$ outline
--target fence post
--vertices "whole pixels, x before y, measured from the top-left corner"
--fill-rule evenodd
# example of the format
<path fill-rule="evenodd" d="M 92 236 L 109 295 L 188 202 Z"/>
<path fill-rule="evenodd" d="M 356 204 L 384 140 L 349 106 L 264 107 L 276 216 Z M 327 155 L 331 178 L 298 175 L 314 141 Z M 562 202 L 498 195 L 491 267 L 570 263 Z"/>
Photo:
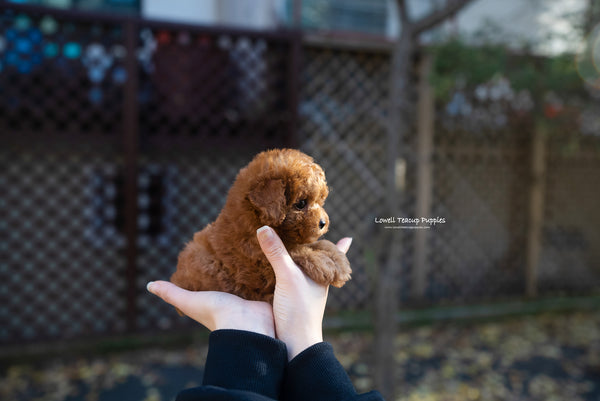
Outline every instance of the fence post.
<path fill-rule="evenodd" d="M 299 128 L 298 110 L 299 104 L 300 79 L 300 70 L 302 51 L 302 33 L 300 29 L 294 29 L 289 40 L 288 61 L 287 81 L 288 83 L 287 93 L 288 109 L 288 129 L 287 146 L 292 147 L 299 147 L 299 142 L 298 132 Z"/>
<path fill-rule="evenodd" d="M 536 297 L 538 292 L 537 284 L 539 259 L 541 250 L 542 231 L 543 225 L 545 184 L 546 168 L 545 158 L 546 150 L 546 129 L 543 121 L 537 121 L 534 128 L 531 147 L 530 164 L 529 212 L 528 219 L 527 247 L 526 262 L 526 295 L 529 297 Z"/>
<path fill-rule="evenodd" d="M 137 310 L 136 306 L 137 296 L 136 280 L 137 272 L 137 242 L 138 194 L 138 174 L 139 140 L 138 108 L 137 104 L 138 84 L 138 66 L 136 57 L 137 41 L 137 25 L 132 21 L 126 21 L 123 25 L 126 53 L 125 67 L 127 72 L 127 79 L 124 86 L 123 113 L 124 176 L 126 253 L 127 307 L 127 328 L 129 332 L 135 331 Z"/>
<path fill-rule="evenodd" d="M 428 79 L 432 61 L 428 54 L 423 53 L 419 68 L 418 102 L 417 119 L 417 149 L 416 172 L 417 177 L 416 190 L 416 217 L 429 217 L 431 209 L 432 197 L 433 168 L 432 161 L 434 125 L 434 115 L 435 109 L 433 91 Z M 415 231 L 415 261 L 412 276 L 412 295 L 415 300 L 424 299 L 428 269 L 427 260 L 427 243 L 428 233 L 426 229 Z"/>

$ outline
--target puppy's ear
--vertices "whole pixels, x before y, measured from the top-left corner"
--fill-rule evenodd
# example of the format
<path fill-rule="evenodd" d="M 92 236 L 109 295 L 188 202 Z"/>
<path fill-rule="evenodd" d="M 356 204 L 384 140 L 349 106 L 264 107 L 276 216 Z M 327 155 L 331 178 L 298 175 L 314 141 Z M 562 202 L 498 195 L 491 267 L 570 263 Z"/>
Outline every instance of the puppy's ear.
<path fill-rule="evenodd" d="M 269 225 L 278 225 L 282 223 L 286 215 L 285 205 L 286 207 L 285 188 L 285 183 L 280 179 L 261 180 L 250 192 L 248 198 L 254 207 L 259 211 L 262 224 Z"/>

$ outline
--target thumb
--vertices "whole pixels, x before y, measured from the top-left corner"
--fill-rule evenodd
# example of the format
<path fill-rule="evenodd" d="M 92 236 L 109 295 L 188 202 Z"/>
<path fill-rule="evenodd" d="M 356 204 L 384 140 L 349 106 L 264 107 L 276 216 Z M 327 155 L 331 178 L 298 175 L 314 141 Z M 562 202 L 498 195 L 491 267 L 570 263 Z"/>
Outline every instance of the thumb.
<path fill-rule="evenodd" d="M 292 259 L 278 235 L 277 235 L 273 229 L 267 226 L 263 226 L 257 230 L 258 241 L 264 254 L 265 254 L 273 269 L 277 278 L 291 274 L 296 270 L 300 271 Z"/>

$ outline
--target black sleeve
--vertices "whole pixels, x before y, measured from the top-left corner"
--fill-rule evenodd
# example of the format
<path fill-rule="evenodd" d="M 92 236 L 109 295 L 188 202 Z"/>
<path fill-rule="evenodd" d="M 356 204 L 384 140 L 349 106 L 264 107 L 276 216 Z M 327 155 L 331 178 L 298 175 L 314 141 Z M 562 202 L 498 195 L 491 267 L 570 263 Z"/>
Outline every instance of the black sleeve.
<path fill-rule="evenodd" d="M 209 348 L 204 373 L 203 386 L 185 390 L 178 395 L 177 401 L 208 400 L 268 400 L 279 399 L 285 369 L 287 362 L 287 350 L 283 342 L 261 334 L 237 330 L 216 330 L 209 335 Z"/>
<path fill-rule="evenodd" d="M 282 396 L 282 400 L 289 401 L 304 401 L 308 400 L 315 401 L 351 400 L 364 401 L 383 401 L 382 395 L 375 391 L 360 395 L 356 393 L 353 384 L 342 366 L 335 357 L 332 346 L 327 343 L 323 342 L 314 345 L 306 349 L 289 362 L 285 375 Z"/>

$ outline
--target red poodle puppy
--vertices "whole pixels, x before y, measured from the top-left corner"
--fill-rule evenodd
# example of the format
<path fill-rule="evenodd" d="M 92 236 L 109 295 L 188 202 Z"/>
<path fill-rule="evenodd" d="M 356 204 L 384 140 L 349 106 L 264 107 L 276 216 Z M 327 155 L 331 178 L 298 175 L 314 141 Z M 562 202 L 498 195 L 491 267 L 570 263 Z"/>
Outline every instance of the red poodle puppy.
<path fill-rule="evenodd" d="M 317 239 L 327 232 L 329 225 L 329 218 L 323 207 L 328 191 L 324 171 L 308 155 L 293 149 L 263 151 L 239 172 L 230 190 L 224 207 L 215 221 L 196 234 L 179 255 L 177 269 L 171 277 L 171 282 L 185 289 L 194 291 L 209 290 L 228 292 L 246 299 L 272 302 L 275 285 L 274 271 L 260 248 L 255 231 L 265 225 L 272 227 L 282 240 L 292 258 L 311 279 L 319 284 L 340 287 L 350 279 L 351 269 L 346 256 L 330 241 Z"/>

